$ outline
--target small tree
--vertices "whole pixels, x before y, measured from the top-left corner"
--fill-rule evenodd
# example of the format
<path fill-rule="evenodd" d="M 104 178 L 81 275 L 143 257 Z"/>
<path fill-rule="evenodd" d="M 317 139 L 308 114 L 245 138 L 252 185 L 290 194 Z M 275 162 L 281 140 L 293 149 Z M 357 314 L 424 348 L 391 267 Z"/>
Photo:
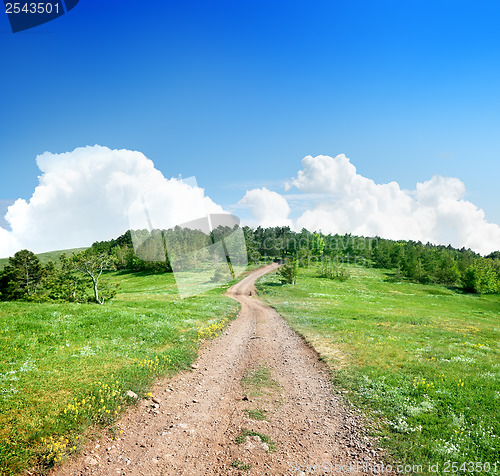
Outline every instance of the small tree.
<path fill-rule="evenodd" d="M 337 263 L 330 261 L 326 261 L 328 262 L 324 262 L 318 272 L 320 277 L 342 281 L 346 281 L 350 278 L 350 274 L 349 270 L 346 266 L 342 266 Z"/>
<path fill-rule="evenodd" d="M 108 254 L 104 252 L 98 252 L 91 248 L 75 254 L 70 258 L 72 267 L 90 278 L 92 282 L 95 302 L 102 305 L 104 303 L 105 295 L 100 295 L 99 286 L 99 281 L 103 272 L 103 271 L 113 269 L 114 265 L 113 258 Z"/>
<path fill-rule="evenodd" d="M 283 284 L 296 284 L 296 281 L 298 266 L 296 259 L 291 258 L 287 258 L 285 262 L 278 270 L 278 274 L 280 277 L 280 282 Z"/>
<path fill-rule="evenodd" d="M 89 286 L 84 276 L 75 269 L 72 259 L 67 257 L 63 252 L 60 257 L 60 266 L 56 266 L 51 260 L 45 267 L 45 274 L 42 283 L 43 290 L 50 300 L 82 302 L 88 300 L 88 290 Z"/>
<path fill-rule="evenodd" d="M 312 245 L 313 249 L 312 251 L 317 255 L 322 256 L 324 251 L 325 246 L 325 242 L 323 237 L 319 234 L 314 232 L 313 236 Z"/>

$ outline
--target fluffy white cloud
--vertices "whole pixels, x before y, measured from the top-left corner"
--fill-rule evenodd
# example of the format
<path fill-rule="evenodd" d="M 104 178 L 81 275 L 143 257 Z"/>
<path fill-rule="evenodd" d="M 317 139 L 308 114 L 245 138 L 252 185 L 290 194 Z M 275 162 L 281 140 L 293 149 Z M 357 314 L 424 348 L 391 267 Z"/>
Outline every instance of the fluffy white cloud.
<path fill-rule="evenodd" d="M 71 152 L 60 154 L 45 153 L 38 156 L 36 162 L 42 173 L 38 185 L 29 201 L 19 199 L 9 207 L 5 218 L 11 228 L 11 232 L 0 227 L 0 256 L 7 256 L 22 248 L 26 248 L 36 252 L 86 246 L 97 240 L 111 239 L 126 231 L 130 226 L 129 220 L 147 227 L 148 223 L 144 209 L 149 208 L 153 227 L 170 226 L 205 216 L 207 210 L 212 213 L 223 213 L 222 208 L 203 195 L 203 189 L 176 179 L 166 179 L 141 152 L 126 150 L 113 150 L 97 145 L 92 147 L 78 148 Z M 139 200 L 146 205 L 139 209 L 133 207 Z M 147 203 L 141 200 L 145 196 Z"/>
<path fill-rule="evenodd" d="M 296 221 L 296 229 L 304 228 L 334 233 L 350 233 L 368 236 L 379 236 L 392 239 L 410 239 L 469 248 L 484 254 L 500 249 L 500 226 L 486 222 L 484 211 L 464 199 L 465 185 L 457 178 L 435 176 L 423 183 L 418 183 L 414 191 L 403 191 L 396 182 L 377 184 L 372 180 L 358 174 L 354 165 L 342 154 L 333 158 L 328 156 L 306 157 L 301 161 L 303 167 L 293 179 L 286 184 L 286 191 L 294 187 L 305 193 L 321 193 L 325 194 L 321 201 L 304 212 Z"/>
<path fill-rule="evenodd" d="M 209 213 L 224 213 L 221 207 L 204 195 L 204 191 L 193 182 L 165 178 L 142 153 L 128 150 L 112 150 L 104 146 L 83 147 L 63 154 L 43 153 L 36 158 L 41 173 L 38 185 L 29 201 L 19 199 L 9 207 L 5 218 L 11 230 L 0 228 L 0 257 L 11 255 L 23 247 L 37 252 L 85 246 L 95 241 L 113 238 L 130 228 L 168 227 L 200 218 Z M 465 199 L 465 185 L 457 178 L 435 176 L 423 183 L 418 183 L 413 191 L 402 190 L 396 182 L 379 184 L 357 173 L 356 169 L 343 154 L 333 158 L 328 156 L 305 157 L 298 175 L 287 183 L 286 190 L 296 189 L 300 192 L 293 196 L 293 203 L 301 200 L 300 216 L 292 221 L 290 207 L 286 197 L 264 187 L 247 191 L 237 205 L 242 208 L 249 208 L 256 220 L 255 225 L 268 226 L 290 226 L 296 229 L 322 230 L 327 233 L 349 233 L 398 239 L 410 239 L 470 248 L 484 254 L 500 249 L 500 226 L 487 222 L 483 211 Z"/>
<path fill-rule="evenodd" d="M 256 219 L 259 225 L 263 227 L 284 226 L 292 226 L 292 221 L 288 218 L 290 214 L 290 208 L 285 198 L 277 192 L 271 191 L 264 187 L 260 189 L 254 189 L 247 191 L 245 195 L 238 203 L 239 206 L 249 207 L 252 214 Z"/>
<path fill-rule="evenodd" d="M 3 228 L 0 228 L 0 257 L 6 257 L 13 252 L 11 250 L 18 250 L 21 248 L 18 244 L 14 236 L 9 232 Z"/>

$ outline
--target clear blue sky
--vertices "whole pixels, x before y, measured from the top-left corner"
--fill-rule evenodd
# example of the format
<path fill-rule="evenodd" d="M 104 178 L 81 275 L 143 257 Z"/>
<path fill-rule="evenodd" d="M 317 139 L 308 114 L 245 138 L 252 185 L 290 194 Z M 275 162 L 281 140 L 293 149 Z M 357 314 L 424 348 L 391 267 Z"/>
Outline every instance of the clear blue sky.
<path fill-rule="evenodd" d="M 363 175 L 380 182 L 397 181 L 407 189 L 437 173 L 460 178 L 467 184 L 467 198 L 484 209 L 488 220 L 500 223 L 498 182 L 500 175 L 500 3 L 496 1 L 307 1 L 111 1 L 82 0 L 72 11 L 56 20 L 29 31 L 11 34 L 6 14 L 0 14 L 1 73 L 0 78 L 0 199 L 29 198 L 37 182 L 36 155 L 45 151 L 64 152 L 79 146 L 99 144 L 110 147 L 140 150 L 147 155 L 166 176 L 194 176 L 214 200 L 222 204 L 235 203 L 249 187 L 267 185 L 280 191 L 274 184 L 296 174 L 304 155 L 345 153 Z"/>

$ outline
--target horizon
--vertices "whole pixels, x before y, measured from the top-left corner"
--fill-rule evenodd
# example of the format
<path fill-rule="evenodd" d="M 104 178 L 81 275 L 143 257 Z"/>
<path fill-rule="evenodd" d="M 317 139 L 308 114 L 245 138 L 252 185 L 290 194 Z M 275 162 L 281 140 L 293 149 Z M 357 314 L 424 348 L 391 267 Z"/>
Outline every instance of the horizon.
<path fill-rule="evenodd" d="M 411 240 L 394 240 L 377 236 L 370 236 L 354 235 L 349 233 L 341 234 L 317 232 L 306 230 L 310 233 L 317 233 L 322 236 L 329 237 L 338 237 L 342 244 L 341 249 L 347 248 L 348 244 L 344 243 L 343 237 L 349 237 L 349 239 L 361 239 L 369 242 L 369 247 L 372 247 L 373 242 L 378 243 L 379 240 L 384 240 L 396 243 L 408 243 L 412 242 L 421 244 L 425 247 L 446 248 L 461 252 L 463 251 L 472 252 L 484 257 L 486 256 L 464 247 L 460 248 L 456 248 L 449 244 L 444 244 L 428 242 L 423 242 Z M 85 246 L 76 248 L 54 249 L 35 253 L 36 256 L 49 255 L 52 253 L 60 253 L 70 251 L 75 252 L 90 248 L 96 243 L 117 241 L 120 238 L 124 237 L 127 233 L 134 232 L 148 231 L 147 227 L 140 229 L 128 229 L 121 233 L 106 239 L 98 240 Z M 278 226 L 261 228 L 266 229 L 271 229 L 275 228 L 282 229 L 288 229 L 293 233 L 299 234 L 302 230 L 295 230 L 291 229 L 287 226 Z M 6 261 L 21 249 L 20 249 L 8 256 L 0 257 L 0 267 L 2 261 Z M 260 225 L 255 226 L 243 225 L 237 225 L 243 228 L 248 226 L 254 232 Z M 149 232 L 165 231 L 169 231 L 159 228 L 154 228 Z M 283 239 L 277 237 L 277 241 L 282 244 L 285 243 Z M 500 252 L 500 250 L 495 250 L 488 254 L 493 255 Z M 290 240 L 287 238 L 286 243 Z"/>

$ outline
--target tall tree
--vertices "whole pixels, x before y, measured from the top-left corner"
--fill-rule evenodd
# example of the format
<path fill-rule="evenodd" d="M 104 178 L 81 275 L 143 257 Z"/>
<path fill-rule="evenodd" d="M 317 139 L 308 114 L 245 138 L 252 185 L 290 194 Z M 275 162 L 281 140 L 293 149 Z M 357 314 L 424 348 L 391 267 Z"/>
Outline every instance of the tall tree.
<path fill-rule="evenodd" d="M 8 277 L 8 288 L 7 295 L 11 298 L 16 299 L 26 295 L 31 296 L 35 294 L 43 276 L 43 268 L 37 256 L 32 252 L 26 249 L 17 252 L 14 256 L 9 258 L 9 265 L 5 268 L 4 272 Z"/>

